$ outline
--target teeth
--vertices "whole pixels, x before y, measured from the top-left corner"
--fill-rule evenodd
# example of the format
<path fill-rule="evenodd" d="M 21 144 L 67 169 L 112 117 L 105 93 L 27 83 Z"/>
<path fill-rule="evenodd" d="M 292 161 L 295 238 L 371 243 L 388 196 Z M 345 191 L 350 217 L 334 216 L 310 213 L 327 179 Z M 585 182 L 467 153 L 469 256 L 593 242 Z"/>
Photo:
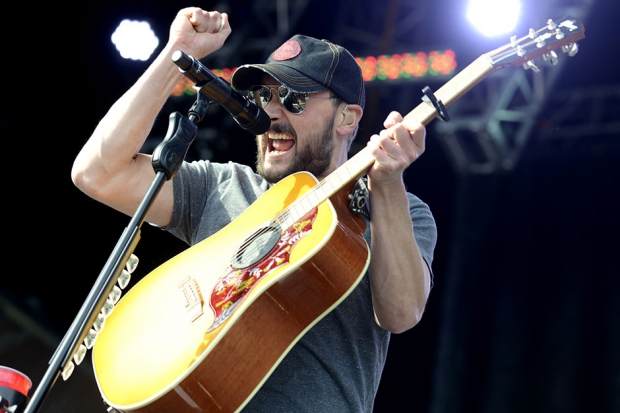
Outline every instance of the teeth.
<path fill-rule="evenodd" d="M 285 134 L 270 134 L 268 135 L 269 141 L 269 152 L 274 153 L 282 153 L 287 152 L 275 148 L 273 145 L 278 146 L 275 142 L 282 140 L 282 141 L 286 140 L 287 141 L 293 141 L 294 143 L 294 139 L 289 135 Z"/>
<path fill-rule="evenodd" d="M 292 140 L 293 138 L 287 135 L 274 134 L 270 134 L 269 137 L 270 139 L 275 140 Z"/>

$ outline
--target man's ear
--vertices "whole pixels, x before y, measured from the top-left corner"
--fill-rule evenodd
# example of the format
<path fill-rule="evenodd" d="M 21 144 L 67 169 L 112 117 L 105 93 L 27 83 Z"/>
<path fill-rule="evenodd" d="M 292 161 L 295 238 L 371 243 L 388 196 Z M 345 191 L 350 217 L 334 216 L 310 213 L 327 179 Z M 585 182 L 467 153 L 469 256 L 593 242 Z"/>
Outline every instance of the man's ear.
<path fill-rule="evenodd" d="M 361 106 L 353 104 L 348 104 L 344 106 L 344 107 L 340 115 L 340 121 L 338 129 L 342 134 L 346 134 L 351 133 L 352 129 L 356 127 L 360 120 L 362 115 L 362 110 Z"/>
<path fill-rule="evenodd" d="M 349 111 L 350 104 L 346 104 L 342 111 L 342 119 L 341 126 L 343 126 L 350 125 L 355 119 L 355 117 L 353 113 Z"/>

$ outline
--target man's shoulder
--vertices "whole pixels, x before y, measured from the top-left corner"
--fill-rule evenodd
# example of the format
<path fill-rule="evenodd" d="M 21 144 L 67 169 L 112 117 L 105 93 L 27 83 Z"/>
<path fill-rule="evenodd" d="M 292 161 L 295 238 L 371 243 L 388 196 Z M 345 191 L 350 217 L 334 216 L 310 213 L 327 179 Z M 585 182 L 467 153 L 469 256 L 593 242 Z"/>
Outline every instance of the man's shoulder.
<path fill-rule="evenodd" d="M 187 163 L 188 168 L 194 172 L 210 174 L 219 178 L 217 179 L 228 179 L 234 176 L 244 176 L 257 181 L 263 181 L 263 178 L 258 175 L 253 169 L 253 168 L 247 165 L 231 161 L 227 162 L 215 162 L 208 160 L 201 159 L 199 160 L 195 160 Z"/>

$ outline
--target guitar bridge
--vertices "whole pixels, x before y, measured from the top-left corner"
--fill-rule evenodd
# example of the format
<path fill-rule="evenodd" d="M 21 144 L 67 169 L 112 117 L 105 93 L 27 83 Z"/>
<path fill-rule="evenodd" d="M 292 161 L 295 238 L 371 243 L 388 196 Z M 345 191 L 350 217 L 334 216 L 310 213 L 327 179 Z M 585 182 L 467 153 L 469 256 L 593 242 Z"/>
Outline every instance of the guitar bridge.
<path fill-rule="evenodd" d="M 180 282 L 179 281 L 178 287 L 181 293 L 186 312 L 191 322 L 195 320 L 203 314 L 203 302 L 199 287 L 195 280 L 188 276 Z"/>

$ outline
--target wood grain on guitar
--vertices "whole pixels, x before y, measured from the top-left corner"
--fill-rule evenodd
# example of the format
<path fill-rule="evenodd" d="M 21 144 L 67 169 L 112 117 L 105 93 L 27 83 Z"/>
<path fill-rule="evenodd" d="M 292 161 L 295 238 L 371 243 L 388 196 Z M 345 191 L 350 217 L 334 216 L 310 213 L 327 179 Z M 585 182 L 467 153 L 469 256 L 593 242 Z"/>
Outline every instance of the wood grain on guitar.
<path fill-rule="evenodd" d="M 348 196 L 356 183 L 374 162 L 369 153 L 363 149 L 321 182 L 308 173 L 300 172 L 283 179 L 222 230 L 166 262 L 142 279 L 122 297 L 109 316 L 93 347 L 93 364 L 98 385 L 106 404 L 122 412 L 237 412 L 248 402 L 296 342 L 315 324 L 338 305 L 356 287 L 368 267 L 370 251 L 362 235 L 366 227 L 365 220 L 350 211 Z M 446 108 L 493 71 L 510 66 L 536 69 L 535 59 L 539 57 L 554 64 L 557 49 L 572 55 L 577 51 L 575 42 L 584 37 L 584 28 L 578 20 L 568 17 L 557 21 L 549 21 L 544 27 L 481 56 L 433 94 Z M 407 115 L 425 124 L 438 116 L 436 105 L 425 100 Z"/>

